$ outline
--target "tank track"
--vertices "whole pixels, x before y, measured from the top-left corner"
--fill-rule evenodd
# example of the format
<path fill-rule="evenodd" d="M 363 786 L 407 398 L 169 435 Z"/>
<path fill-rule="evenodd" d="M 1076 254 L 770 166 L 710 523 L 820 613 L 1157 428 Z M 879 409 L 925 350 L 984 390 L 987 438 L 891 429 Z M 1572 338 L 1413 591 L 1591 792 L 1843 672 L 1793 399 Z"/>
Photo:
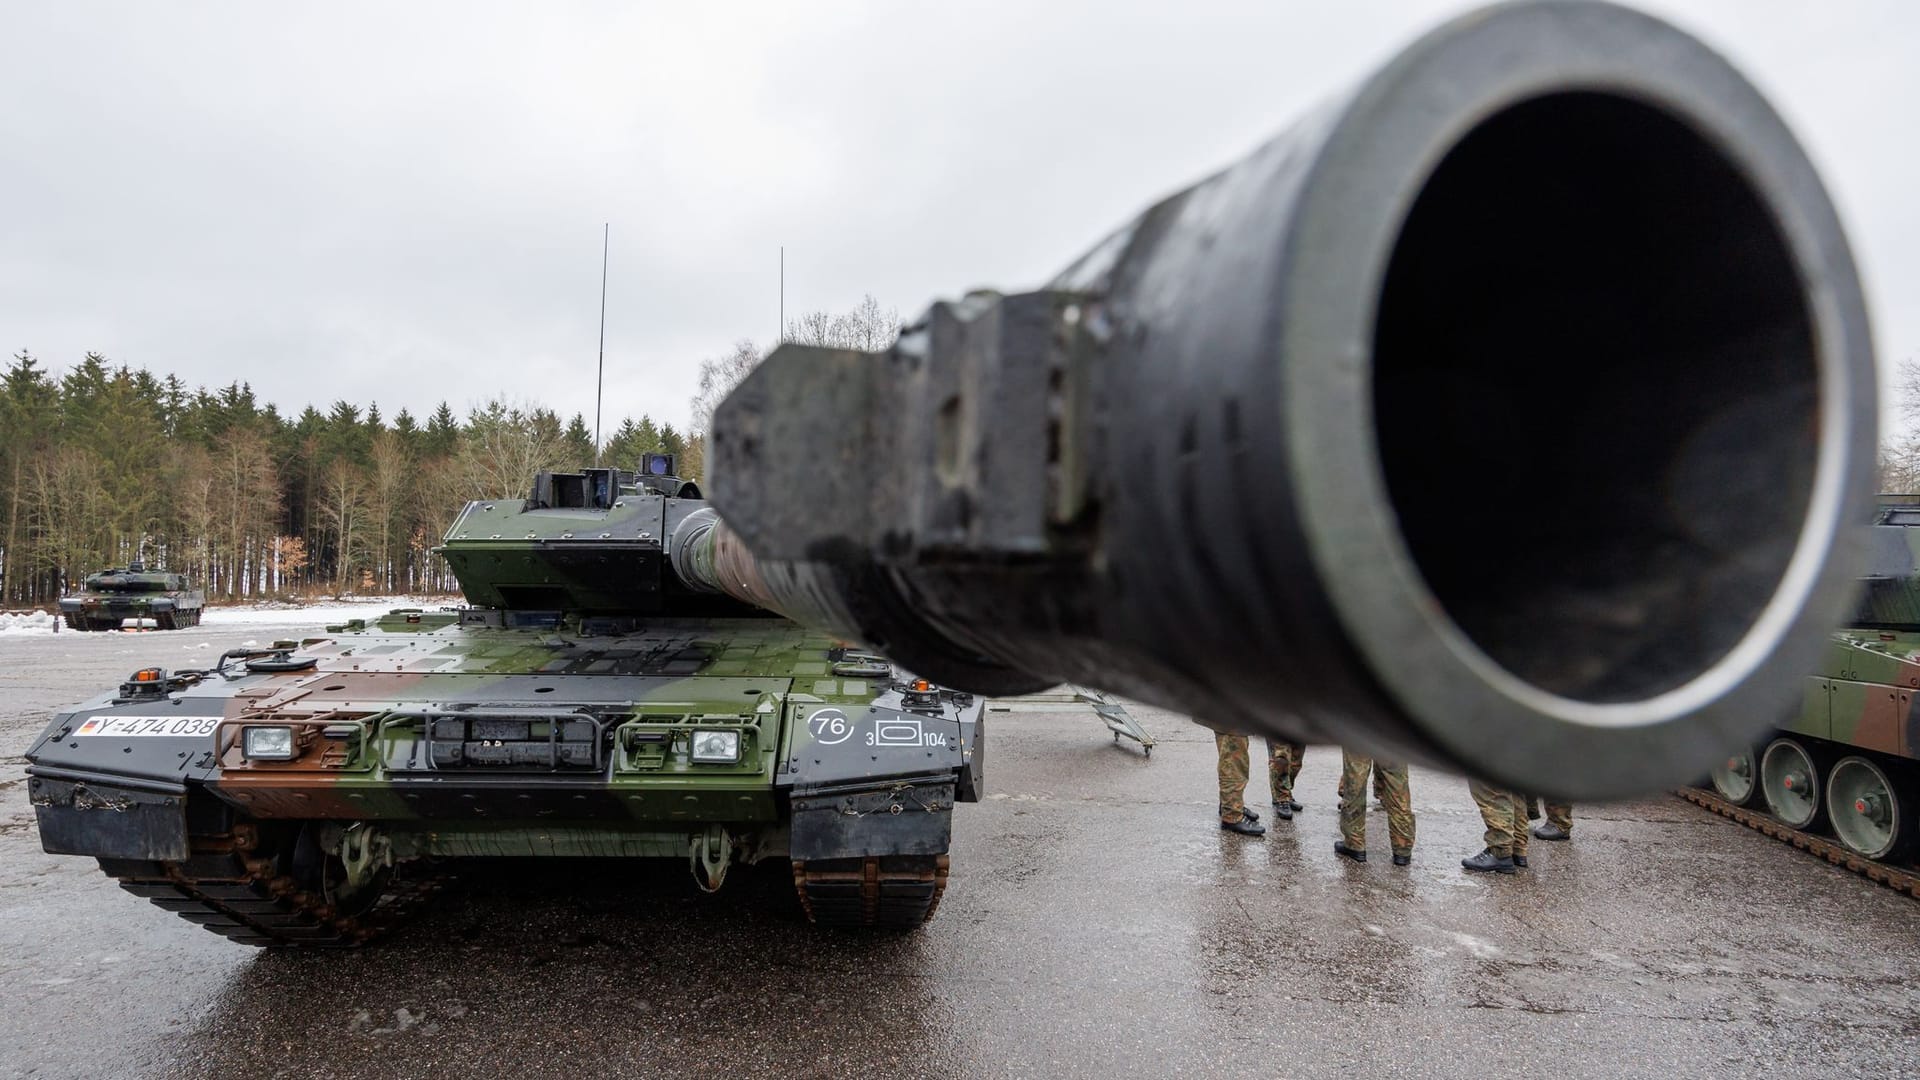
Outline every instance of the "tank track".
<path fill-rule="evenodd" d="M 1836 841 L 1787 826 L 1764 812 L 1736 806 L 1711 792 L 1696 788 L 1682 788 L 1675 791 L 1680 797 L 1720 815 L 1818 856 L 1829 862 L 1912 897 L 1920 898 L 1920 874 L 1896 865 L 1871 860 L 1849 850 Z"/>
<path fill-rule="evenodd" d="M 376 938 L 409 916 L 445 884 L 439 877 L 394 884 L 366 911 L 350 915 L 341 912 L 323 896 L 301 888 L 293 877 L 279 872 L 273 859 L 256 854 L 260 834 L 252 824 L 236 824 L 229 833 L 192 836 L 190 857 L 183 863 L 98 859 L 102 870 L 116 879 L 123 889 L 208 930 L 241 944 L 263 947 L 355 948 Z"/>
<path fill-rule="evenodd" d="M 946 854 L 930 857 L 876 857 L 792 862 L 794 886 L 807 919 L 818 925 L 840 928 L 861 927 L 912 929 L 932 919 L 946 887 L 950 862 Z"/>
<path fill-rule="evenodd" d="M 63 613 L 62 618 L 68 628 L 84 632 L 117 630 L 121 627 L 122 619 L 96 619 L 81 613 Z M 161 630 L 171 630 L 192 627 L 200 624 L 203 609 L 189 609 L 154 616 L 155 628 Z"/>

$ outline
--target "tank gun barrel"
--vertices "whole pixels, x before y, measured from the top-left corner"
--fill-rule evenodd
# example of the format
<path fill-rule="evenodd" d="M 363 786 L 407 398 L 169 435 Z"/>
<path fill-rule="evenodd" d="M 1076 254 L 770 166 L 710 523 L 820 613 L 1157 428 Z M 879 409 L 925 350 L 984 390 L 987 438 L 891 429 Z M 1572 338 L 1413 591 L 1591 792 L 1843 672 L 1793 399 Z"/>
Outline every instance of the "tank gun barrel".
<path fill-rule="evenodd" d="M 832 564 L 758 559 L 711 508 L 702 508 L 687 516 L 669 537 L 668 550 L 673 572 L 682 583 L 696 590 L 721 595 L 857 641 L 868 636 L 857 617 L 844 605 L 847 590 Z"/>
<path fill-rule="evenodd" d="M 937 303 L 885 353 L 782 347 L 721 404 L 711 433 L 711 497 L 761 566 L 802 567 L 822 610 L 792 612 L 857 635 L 934 680 L 980 693 L 1005 693 L 1073 680 L 1188 712 L 1210 725 L 1342 743 L 1566 797 L 1618 796 L 1675 784 L 1779 714 L 1849 602 L 1874 465 L 1875 370 L 1860 285 L 1836 213 L 1804 152 L 1754 87 L 1705 45 L 1656 19 L 1604 3 L 1514 3 L 1466 16 L 1423 37 L 1345 94 L 1226 170 L 1159 201 L 1036 291 Z"/>

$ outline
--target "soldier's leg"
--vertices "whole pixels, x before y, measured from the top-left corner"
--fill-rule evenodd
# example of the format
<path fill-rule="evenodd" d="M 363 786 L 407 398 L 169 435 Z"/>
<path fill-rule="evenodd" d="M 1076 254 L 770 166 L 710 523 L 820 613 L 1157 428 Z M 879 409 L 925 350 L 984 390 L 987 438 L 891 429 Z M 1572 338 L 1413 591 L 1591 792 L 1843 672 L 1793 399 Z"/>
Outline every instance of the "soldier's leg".
<path fill-rule="evenodd" d="M 1510 829 L 1512 840 L 1511 854 L 1520 865 L 1527 858 L 1530 835 L 1529 821 L 1526 815 L 1526 801 L 1524 797 L 1512 792 L 1507 792 L 1511 806 Z"/>
<path fill-rule="evenodd" d="M 1558 803 L 1548 802 L 1545 806 L 1545 814 L 1548 823 L 1555 826 L 1564 832 L 1570 833 L 1573 826 L 1571 815 L 1572 811 L 1572 805 L 1567 803 Z"/>
<path fill-rule="evenodd" d="M 1274 806 L 1282 818 L 1290 818 L 1295 800 L 1294 785 L 1301 767 L 1301 761 L 1304 754 L 1305 744 L 1269 739 L 1269 775 Z"/>
<path fill-rule="evenodd" d="M 1247 736 L 1216 732 L 1216 745 L 1218 757 L 1219 815 L 1222 822 L 1232 823 L 1241 821 L 1244 816 L 1244 793 L 1249 777 L 1249 744 Z"/>
<path fill-rule="evenodd" d="M 1383 786 L 1382 801 L 1387 812 L 1391 844 L 1396 855 L 1410 855 L 1415 844 L 1415 819 L 1411 804 L 1408 768 L 1405 764 L 1375 764 L 1376 784 Z"/>
<path fill-rule="evenodd" d="M 1515 849 L 1516 839 L 1513 830 L 1514 807 L 1510 793 L 1477 780 L 1469 780 L 1469 793 L 1481 814 L 1485 825 L 1484 840 L 1486 849 L 1498 857 L 1509 857 Z"/>
<path fill-rule="evenodd" d="M 1532 832 L 1534 836 L 1544 840 L 1561 841 L 1569 839 L 1572 826 L 1571 812 L 1573 807 L 1567 803 L 1557 803 L 1549 801 L 1545 806 L 1546 821 Z"/>
<path fill-rule="evenodd" d="M 1340 831 L 1347 847 L 1357 852 L 1365 852 L 1365 820 L 1368 776 L 1372 769 L 1372 759 L 1359 756 L 1343 749 L 1342 772 L 1338 791 Z"/>
<path fill-rule="evenodd" d="M 1288 776 L 1291 765 L 1291 746 L 1283 740 L 1267 738 L 1269 782 L 1273 801 L 1277 804 L 1288 800 L 1290 793 Z"/>

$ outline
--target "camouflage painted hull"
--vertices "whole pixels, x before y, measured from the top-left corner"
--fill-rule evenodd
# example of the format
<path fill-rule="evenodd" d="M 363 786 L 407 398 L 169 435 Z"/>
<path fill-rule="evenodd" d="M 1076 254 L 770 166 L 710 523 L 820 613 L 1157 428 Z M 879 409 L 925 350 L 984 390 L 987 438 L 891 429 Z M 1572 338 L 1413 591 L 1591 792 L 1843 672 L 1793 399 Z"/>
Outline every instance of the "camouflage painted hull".
<path fill-rule="evenodd" d="M 153 602 L 89 597 L 63 598 L 60 602 L 61 616 L 69 628 L 83 631 L 118 630 L 128 619 L 153 620 L 157 629 L 170 630 L 199 625 L 203 608 L 197 596 L 187 599 Z"/>
<path fill-rule="evenodd" d="M 156 673 L 58 715 L 29 751 L 30 792 L 47 851 L 94 856 L 133 890 L 248 944 L 357 944 L 408 869 L 445 857 L 551 856 L 662 857 L 687 861 L 704 888 L 719 887 L 730 865 L 791 858 L 805 910 L 823 922 L 918 924 L 937 903 L 955 803 L 980 797 L 982 704 L 966 695 L 906 684 L 883 660 L 838 648 L 831 639 L 776 617 L 663 619 L 581 635 L 578 622 L 522 627 L 497 610 L 395 613 L 368 627 L 354 623 L 294 648 L 233 657 L 225 671 Z M 277 920 L 289 896 L 328 897 L 326 917 L 302 910 L 291 939 L 206 893 L 206 880 L 222 881 Z M 850 879 L 855 902 L 835 906 L 836 886 Z M 880 904 L 889 881 L 913 902 Z"/>
<path fill-rule="evenodd" d="M 1832 636 L 1816 672 L 1805 678 L 1800 709 L 1748 748 L 1730 755 L 1713 769 L 1709 785 L 1734 807 L 1763 810 L 1788 828 L 1815 835 L 1829 835 L 1854 856 L 1909 867 L 1920 835 L 1920 712 L 1914 700 L 1920 693 L 1920 510 L 1913 497 L 1883 496 L 1880 512 L 1869 532 L 1870 567 L 1852 625 Z"/>

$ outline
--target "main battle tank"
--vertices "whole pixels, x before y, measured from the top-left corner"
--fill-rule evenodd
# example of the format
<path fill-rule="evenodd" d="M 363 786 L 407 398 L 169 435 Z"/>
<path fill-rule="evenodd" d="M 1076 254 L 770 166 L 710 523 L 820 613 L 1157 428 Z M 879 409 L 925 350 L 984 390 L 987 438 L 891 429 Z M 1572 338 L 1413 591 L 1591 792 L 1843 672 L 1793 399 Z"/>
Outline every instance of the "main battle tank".
<path fill-rule="evenodd" d="M 1886 497 L 1870 528 L 1869 561 L 1858 608 L 1829 642 L 1814 673 L 1804 677 L 1802 707 L 1752 744 L 1727 755 L 1711 770 L 1711 788 L 1735 807 L 1762 808 L 1787 827 L 1809 834 L 1830 834 L 1850 852 L 1877 861 L 1910 865 L 1920 827 L 1920 712 L 1914 705 L 1920 690 L 1920 529 L 1920 496 Z"/>
<path fill-rule="evenodd" d="M 167 630 L 198 625 L 204 605 L 204 594 L 191 586 L 185 574 L 146 569 L 141 563 L 133 563 L 129 567 L 103 570 L 86 576 L 80 593 L 59 599 L 59 611 L 69 628 L 85 631 L 118 630 L 127 619 L 152 619 L 158 629 Z"/>
<path fill-rule="evenodd" d="M 703 889 L 718 889 L 734 864 L 788 858 L 801 905 L 817 923 L 913 927 L 932 915 L 944 886 L 954 804 L 979 799 L 983 770 L 981 700 L 910 677 L 876 656 L 752 605 L 753 591 L 711 569 L 752 576 L 754 565 L 713 557 L 718 526 L 694 484 L 676 478 L 671 457 L 652 456 L 638 475 L 608 468 L 538 476 L 529 498 L 470 503 L 440 548 L 472 606 L 444 612 L 405 610 L 269 649 L 229 651 L 211 670 L 139 670 L 117 689 L 58 715 L 28 752 L 31 797 L 47 851 L 92 856 L 127 889 L 233 940 L 256 945 L 354 945 L 374 935 L 420 896 L 428 861 L 452 856 L 659 856 L 686 861 Z"/>

